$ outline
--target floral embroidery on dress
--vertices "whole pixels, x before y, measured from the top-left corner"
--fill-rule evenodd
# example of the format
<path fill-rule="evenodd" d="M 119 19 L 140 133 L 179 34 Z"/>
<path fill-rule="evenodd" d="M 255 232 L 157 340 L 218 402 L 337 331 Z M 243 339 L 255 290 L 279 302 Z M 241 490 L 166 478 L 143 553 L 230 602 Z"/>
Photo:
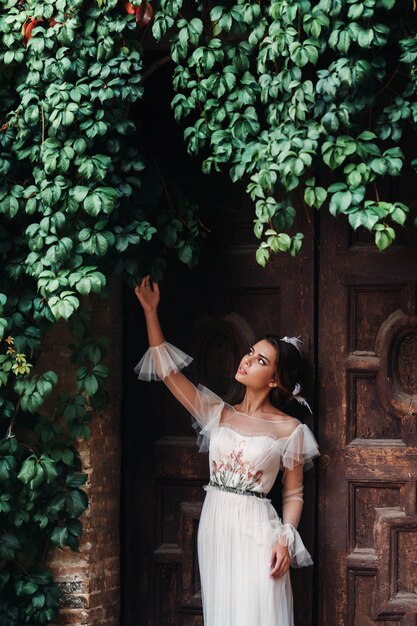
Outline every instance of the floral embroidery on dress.
<path fill-rule="evenodd" d="M 235 449 L 230 453 L 217 454 L 217 460 L 212 459 L 211 466 L 211 481 L 216 483 L 220 486 L 227 486 L 239 489 L 248 490 L 252 490 L 256 487 L 262 487 L 262 483 L 261 479 L 263 474 L 262 470 L 256 470 L 253 463 L 243 459 L 243 443 L 239 449 Z"/>

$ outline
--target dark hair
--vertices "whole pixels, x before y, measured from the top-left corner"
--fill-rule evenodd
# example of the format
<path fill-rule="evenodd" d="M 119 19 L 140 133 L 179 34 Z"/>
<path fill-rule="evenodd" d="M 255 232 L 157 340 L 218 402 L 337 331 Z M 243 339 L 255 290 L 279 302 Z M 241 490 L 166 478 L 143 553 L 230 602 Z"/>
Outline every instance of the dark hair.
<path fill-rule="evenodd" d="M 272 404 L 280 409 L 294 399 L 292 393 L 296 384 L 300 382 L 303 362 L 299 350 L 292 344 L 275 335 L 268 334 L 262 338 L 272 345 L 273 345 L 277 353 L 276 374 L 278 386 L 272 390 L 270 396 Z"/>

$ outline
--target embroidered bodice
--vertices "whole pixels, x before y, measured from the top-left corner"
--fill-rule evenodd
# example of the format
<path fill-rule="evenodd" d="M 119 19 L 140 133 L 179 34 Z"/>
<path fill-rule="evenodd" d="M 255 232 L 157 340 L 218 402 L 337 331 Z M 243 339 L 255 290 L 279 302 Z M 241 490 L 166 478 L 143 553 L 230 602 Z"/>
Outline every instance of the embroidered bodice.
<path fill-rule="evenodd" d="M 209 448 L 210 480 L 222 486 L 228 486 L 240 489 L 256 491 L 267 494 L 272 487 L 282 466 L 282 461 L 288 449 L 289 438 L 274 439 L 268 434 L 245 433 L 229 424 L 220 424 L 212 429 Z M 296 429 L 291 437 L 300 437 Z M 296 428 L 303 429 L 301 424 Z"/>
<path fill-rule="evenodd" d="M 274 413 L 259 417 L 248 415 L 239 411 L 208 389 L 200 385 L 196 386 L 179 371 L 193 359 L 165 341 L 161 346 L 149 348 L 134 370 L 142 380 L 162 380 L 179 401 L 184 405 L 194 418 L 193 425 L 197 432 L 201 451 L 209 451 L 210 481 L 216 485 L 267 494 L 272 487 L 280 470 L 283 470 L 283 523 L 297 527 L 303 504 L 303 471 L 312 465 L 311 459 L 318 455 L 317 442 L 308 427 L 294 418 Z"/>

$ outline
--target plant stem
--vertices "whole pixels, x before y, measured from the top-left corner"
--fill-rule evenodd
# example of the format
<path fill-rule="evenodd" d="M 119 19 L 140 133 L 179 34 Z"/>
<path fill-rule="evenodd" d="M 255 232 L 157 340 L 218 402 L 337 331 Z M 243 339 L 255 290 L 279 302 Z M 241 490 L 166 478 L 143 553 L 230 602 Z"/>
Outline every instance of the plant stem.
<path fill-rule="evenodd" d="M 151 65 L 143 72 L 142 79 L 142 83 L 158 69 L 162 66 L 171 61 L 172 61 L 172 59 L 171 55 L 165 55 L 167 56 L 163 57 Z"/>

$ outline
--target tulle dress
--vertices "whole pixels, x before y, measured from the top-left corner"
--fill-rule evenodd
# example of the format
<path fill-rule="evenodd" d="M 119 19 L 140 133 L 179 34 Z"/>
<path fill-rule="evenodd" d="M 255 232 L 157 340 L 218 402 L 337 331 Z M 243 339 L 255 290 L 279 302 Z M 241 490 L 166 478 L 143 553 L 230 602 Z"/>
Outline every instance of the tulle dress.
<path fill-rule="evenodd" d="M 303 470 L 312 466 L 312 458 L 319 454 L 316 440 L 307 426 L 294 419 L 263 419 L 241 413 L 205 387 L 195 386 L 179 371 L 191 362 L 192 358 L 168 342 L 149 348 L 134 370 L 142 380 L 163 380 L 169 389 L 193 416 L 201 451 L 208 451 L 210 475 L 198 529 L 198 552 L 205 626 L 293 626 L 292 594 L 289 573 L 277 579 L 270 576 L 271 549 L 275 542 L 288 546 L 294 568 L 311 565 L 312 561 L 297 530 L 303 504 Z M 266 496 L 273 485 L 280 469 L 283 471 L 283 510 L 282 521 Z"/>

